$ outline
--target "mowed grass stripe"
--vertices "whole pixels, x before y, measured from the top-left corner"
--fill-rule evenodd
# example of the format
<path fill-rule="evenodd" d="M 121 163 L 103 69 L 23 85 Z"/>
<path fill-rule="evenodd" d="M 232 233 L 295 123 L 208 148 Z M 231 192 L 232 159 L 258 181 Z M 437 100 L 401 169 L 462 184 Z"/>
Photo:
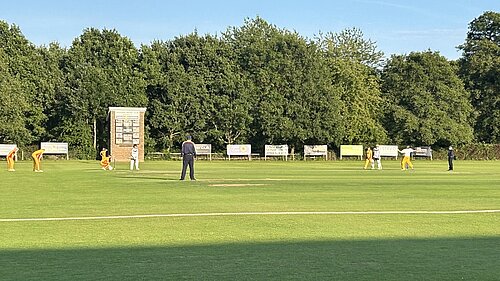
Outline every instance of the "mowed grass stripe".
<path fill-rule="evenodd" d="M 437 215 L 442 214 L 446 215 L 453 214 L 466 214 L 489 213 L 500 213 L 500 210 L 453 210 L 449 211 L 333 211 L 299 212 L 251 212 L 229 213 L 204 213 L 182 214 L 156 214 L 134 215 L 99 216 L 85 217 L 72 217 L 50 218 L 24 218 L 0 219 L 0 222 L 15 222 L 38 221 L 55 221 L 78 220 L 101 220 L 124 219 L 152 218 L 171 217 L 199 217 L 212 216 L 210 217 L 219 216 L 257 216 L 280 215 L 284 215 L 288 216 L 295 215 L 386 215 L 393 214 L 397 215 L 410 214 L 414 214 Z"/>
<path fill-rule="evenodd" d="M 399 161 L 384 161 L 385 170 L 379 171 L 363 170 L 361 161 L 264 162 L 260 161 L 245 162 L 241 161 L 221 162 L 196 161 L 198 182 L 178 182 L 179 161 L 148 162 L 141 164 L 141 171 L 131 172 L 127 170 L 127 163 L 119 163 L 117 172 L 100 171 L 98 161 L 44 161 L 43 166 L 45 173 L 33 174 L 30 162 L 16 163 L 16 173 L 0 172 L 2 179 L 2 203 L 0 207 L 0 218 L 96 217 L 101 215 L 114 216 L 129 214 L 178 214 L 303 211 L 406 211 L 475 210 L 500 209 L 500 163 L 493 161 L 457 162 L 457 172 L 445 174 L 446 161 L 415 161 L 416 171 L 399 171 Z"/>

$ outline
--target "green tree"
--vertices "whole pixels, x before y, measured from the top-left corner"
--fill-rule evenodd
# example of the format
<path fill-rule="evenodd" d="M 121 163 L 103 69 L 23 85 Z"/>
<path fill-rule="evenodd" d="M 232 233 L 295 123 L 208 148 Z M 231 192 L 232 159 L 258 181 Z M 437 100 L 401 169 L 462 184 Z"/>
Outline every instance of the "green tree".
<path fill-rule="evenodd" d="M 59 136 L 55 135 L 53 129 L 57 124 L 59 117 L 57 116 L 56 103 L 57 97 L 64 94 L 65 84 L 64 75 L 61 66 L 62 60 L 66 53 L 66 50 L 62 48 L 56 43 L 52 43 L 47 46 L 42 46 L 37 48 L 37 51 L 43 62 L 44 68 L 38 71 L 37 75 L 40 79 L 39 88 L 44 95 L 39 97 L 38 100 L 39 104 L 43 104 L 44 112 L 45 116 L 47 116 L 47 120 L 45 124 L 46 133 L 43 138 L 48 141 L 62 141 Z"/>
<path fill-rule="evenodd" d="M 414 52 L 407 55 L 393 55 L 384 69 L 382 75 L 382 88 L 385 105 L 384 125 L 393 141 L 397 143 L 403 143 L 419 145 L 431 145 L 446 146 L 450 144 L 461 144 L 470 142 L 473 138 L 473 130 L 471 126 L 472 107 L 469 100 L 469 96 L 457 74 L 458 70 L 455 64 L 451 63 L 438 53 L 428 51 L 426 52 Z"/>
<path fill-rule="evenodd" d="M 465 43 L 459 47 L 463 52 L 463 57 L 459 60 L 460 68 L 460 74 L 464 81 L 467 90 L 471 92 L 471 99 L 478 116 L 475 126 L 475 135 L 478 140 L 490 143 L 496 143 L 500 142 L 500 107 L 500 13 L 488 11 L 484 13 L 469 24 L 469 29 Z"/>
<path fill-rule="evenodd" d="M 381 97 L 379 81 L 376 67 L 380 67 L 383 54 L 377 50 L 375 43 L 363 38 L 362 32 L 358 29 L 347 29 L 339 33 L 328 33 L 317 38 L 318 43 L 324 51 L 324 58 L 329 66 L 329 73 L 332 89 L 340 99 L 340 107 L 341 117 L 338 121 L 342 126 L 342 142 L 349 143 L 370 143 L 383 142 L 387 139 L 386 131 L 381 123 Z"/>
<path fill-rule="evenodd" d="M 223 145 L 239 142 L 247 142 L 250 130 L 250 125 L 252 118 L 250 111 L 253 105 L 249 89 L 251 83 L 244 75 L 236 60 L 235 52 L 229 42 L 226 34 L 220 39 L 207 36 L 204 42 L 203 50 L 198 54 L 204 54 L 200 59 L 202 65 L 202 71 L 206 86 L 208 96 L 208 100 L 203 104 L 210 116 L 207 122 L 206 132 L 208 140 L 215 144 L 217 148 L 223 148 Z"/>
<path fill-rule="evenodd" d="M 339 112 L 337 98 L 330 90 L 328 79 L 324 72 L 325 68 L 319 49 L 315 44 L 306 40 L 295 32 L 279 29 L 260 18 L 245 21 L 245 25 L 239 28 L 230 29 L 226 35 L 230 44 L 234 48 L 237 62 L 245 77 L 250 82 L 249 87 L 253 106 L 251 110 L 253 121 L 251 127 L 253 135 L 251 140 L 253 144 L 261 145 L 267 143 L 275 144 L 286 143 L 291 145 L 292 149 L 301 147 L 303 143 L 325 142 L 329 143 L 337 141 Z"/>
<path fill-rule="evenodd" d="M 85 157 L 93 157 L 96 153 L 97 146 L 107 146 L 108 138 L 108 123 L 107 119 L 108 107 L 113 106 L 147 106 L 144 78 L 138 68 L 138 51 L 129 39 L 121 36 L 114 30 L 99 30 L 92 28 L 86 30 L 79 38 L 75 39 L 62 62 L 62 67 L 65 77 L 65 86 L 64 93 L 57 98 L 57 110 L 60 117 L 59 124 L 54 130 L 55 135 L 63 139 L 83 152 Z"/>
<path fill-rule="evenodd" d="M 184 134 L 193 134 L 196 140 L 203 140 L 205 136 L 207 118 L 211 117 L 206 110 L 209 99 L 200 60 L 197 56 L 202 54 L 200 47 L 205 39 L 201 38 L 195 33 L 185 37 L 180 37 L 168 42 L 154 42 L 151 47 L 143 46 L 142 51 L 141 67 L 145 73 L 147 85 L 147 93 L 150 104 L 147 117 L 151 135 L 157 142 L 157 148 L 170 151 L 176 142 L 184 140 Z"/>
<path fill-rule="evenodd" d="M 21 146 L 29 143 L 33 140 L 31 133 L 27 127 L 25 115 L 29 105 L 22 90 L 22 83 L 18 77 L 14 76 L 9 72 L 8 63 L 5 52 L 0 47 L 0 110 L 2 113 L 0 116 L 0 143 L 15 143 Z"/>
<path fill-rule="evenodd" d="M 363 32 L 357 28 L 347 28 L 338 33 L 329 32 L 325 34 L 321 33 L 316 39 L 323 48 L 326 49 L 329 55 L 336 58 L 356 62 L 374 69 L 383 65 L 383 52 L 377 50 L 376 42 L 364 38 Z"/>
<path fill-rule="evenodd" d="M 0 138 L 16 142 L 20 145 L 31 144 L 47 137 L 46 124 L 47 119 L 46 110 L 52 102 L 56 91 L 48 85 L 52 83 L 52 78 L 47 74 L 52 72 L 43 55 L 36 47 L 25 38 L 18 27 L 14 25 L 10 26 L 6 23 L 0 20 L 0 53 L 2 64 L 3 80 L 0 86 L 5 97 L 4 106 L 8 108 L 5 112 L 12 114 L 5 117 L 9 119 L 8 122 L 2 122 L 0 131 L 2 131 Z"/>

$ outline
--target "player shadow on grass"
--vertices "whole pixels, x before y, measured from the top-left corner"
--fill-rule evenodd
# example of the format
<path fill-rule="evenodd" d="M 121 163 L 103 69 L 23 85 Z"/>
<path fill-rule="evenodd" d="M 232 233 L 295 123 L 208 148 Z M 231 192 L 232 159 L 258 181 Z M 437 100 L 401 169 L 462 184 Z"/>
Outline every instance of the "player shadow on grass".
<path fill-rule="evenodd" d="M 150 176 L 129 175 L 120 175 L 116 177 L 127 179 L 144 180 L 164 181 L 174 181 L 178 182 L 179 181 L 178 176 L 176 177 L 171 175 L 165 176 L 160 176 L 156 177 Z"/>
<path fill-rule="evenodd" d="M 0 250 L 0 264 L 2 264 L 2 280 L 344 280 L 494 280 L 498 280 L 498 254 L 500 250 L 500 237 L 488 237 L 490 238 L 436 239 L 336 241 L 255 243 L 205 245 L 201 246 L 141 247 L 20 250 Z"/>

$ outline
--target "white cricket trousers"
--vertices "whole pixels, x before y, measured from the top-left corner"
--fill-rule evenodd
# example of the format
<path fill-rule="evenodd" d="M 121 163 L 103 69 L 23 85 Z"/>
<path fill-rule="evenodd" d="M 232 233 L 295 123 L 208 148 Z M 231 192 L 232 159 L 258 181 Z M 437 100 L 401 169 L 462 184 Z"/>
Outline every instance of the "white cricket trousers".
<path fill-rule="evenodd" d="M 134 168 L 135 165 L 135 169 L 138 170 L 139 170 L 139 160 L 137 159 L 131 159 L 130 164 L 130 170 L 133 170 Z"/>

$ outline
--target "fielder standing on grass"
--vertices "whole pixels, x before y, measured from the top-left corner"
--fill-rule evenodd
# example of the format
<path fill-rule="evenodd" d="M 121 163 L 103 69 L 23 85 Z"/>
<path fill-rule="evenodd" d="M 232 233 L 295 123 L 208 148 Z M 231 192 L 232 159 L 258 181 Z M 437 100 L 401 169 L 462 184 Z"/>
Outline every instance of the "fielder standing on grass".
<path fill-rule="evenodd" d="M 449 146 L 448 153 L 448 171 L 453 171 L 454 167 L 453 166 L 453 160 L 455 160 L 455 156 L 456 157 L 454 153 L 453 148 L 452 146 Z"/>
<path fill-rule="evenodd" d="M 187 166 L 189 166 L 190 172 L 190 179 L 192 180 L 196 180 L 194 174 L 194 160 L 196 156 L 196 151 L 194 143 L 191 136 L 187 136 L 187 140 L 182 143 L 181 156 L 182 156 L 183 164 L 182 169 L 181 176 L 180 180 L 184 180 L 185 178 Z"/>
<path fill-rule="evenodd" d="M 407 146 L 406 148 L 400 151 L 398 149 L 398 151 L 404 155 L 402 160 L 401 165 L 402 170 L 406 170 L 407 168 L 407 164 L 413 171 L 413 165 L 411 162 L 411 154 L 415 152 L 415 150 L 411 148 L 409 147 L 411 146 Z"/>

